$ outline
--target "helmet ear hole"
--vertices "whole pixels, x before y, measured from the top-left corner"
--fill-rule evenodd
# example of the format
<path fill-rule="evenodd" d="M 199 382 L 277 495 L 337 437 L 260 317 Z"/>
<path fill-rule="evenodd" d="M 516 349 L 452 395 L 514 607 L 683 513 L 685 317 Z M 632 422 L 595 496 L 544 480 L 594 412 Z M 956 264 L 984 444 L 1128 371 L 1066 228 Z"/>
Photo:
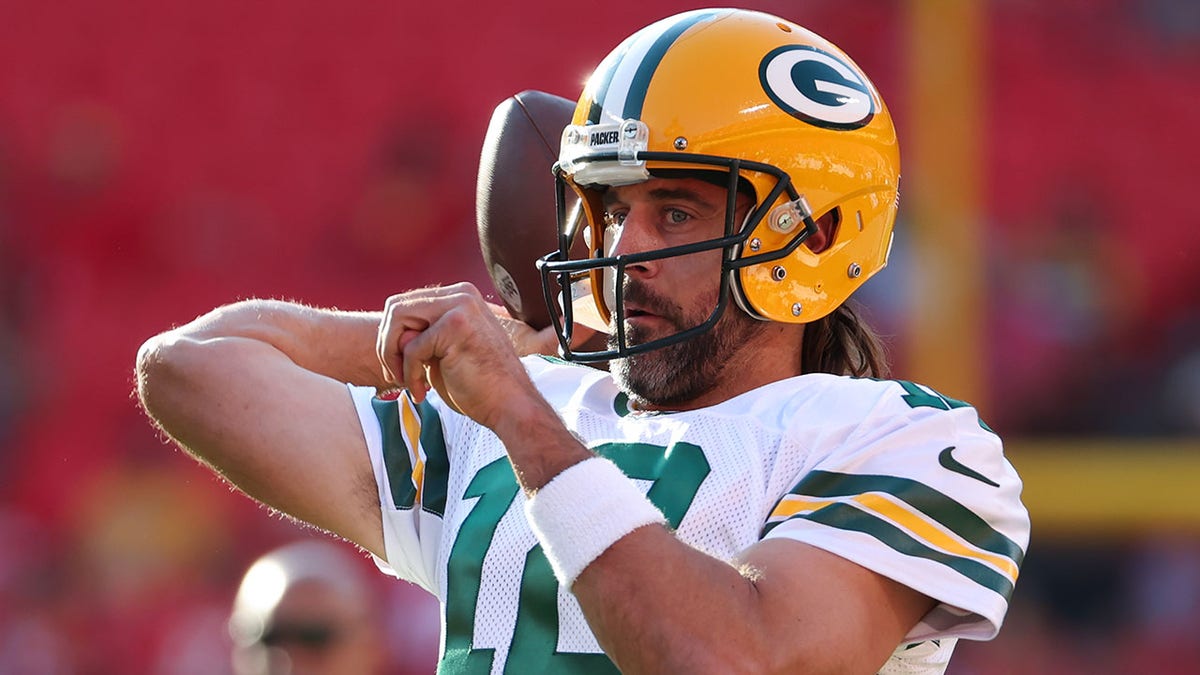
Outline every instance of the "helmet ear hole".
<path fill-rule="evenodd" d="M 804 243 L 813 253 L 820 253 L 827 249 L 835 240 L 842 220 L 841 207 L 836 207 L 816 219 L 817 232 L 806 239 Z"/>

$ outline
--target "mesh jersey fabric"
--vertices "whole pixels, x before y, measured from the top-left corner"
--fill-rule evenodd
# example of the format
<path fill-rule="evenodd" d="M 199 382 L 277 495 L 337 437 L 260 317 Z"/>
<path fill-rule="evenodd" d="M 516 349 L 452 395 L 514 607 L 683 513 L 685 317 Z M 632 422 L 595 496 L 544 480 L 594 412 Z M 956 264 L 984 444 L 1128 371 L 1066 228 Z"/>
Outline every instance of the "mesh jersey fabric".
<path fill-rule="evenodd" d="M 725 561 L 764 538 L 789 538 L 830 551 L 935 598 L 939 604 L 909 632 L 882 673 L 941 673 L 957 638 L 989 639 L 999 631 L 1029 538 L 1029 519 L 1020 499 L 1021 481 L 1003 454 L 1002 443 L 969 406 L 912 383 L 811 374 L 779 381 L 705 409 L 670 413 L 634 412 L 606 372 L 542 357 L 522 360 L 539 390 L 559 411 L 564 423 L 594 452 L 612 459 L 659 507 L 683 542 Z M 383 570 L 420 585 L 441 599 L 443 614 L 442 672 L 603 672 L 613 672 L 589 628 L 573 595 L 558 586 L 524 517 L 524 501 L 502 445 L 491 431 L 452 411 L 434 392 L 419 406 L 403 395 L 394 400 L 378 400 L 373 389 L 351 387 L 379 488 L 387 559 L 377 561 Z"/>

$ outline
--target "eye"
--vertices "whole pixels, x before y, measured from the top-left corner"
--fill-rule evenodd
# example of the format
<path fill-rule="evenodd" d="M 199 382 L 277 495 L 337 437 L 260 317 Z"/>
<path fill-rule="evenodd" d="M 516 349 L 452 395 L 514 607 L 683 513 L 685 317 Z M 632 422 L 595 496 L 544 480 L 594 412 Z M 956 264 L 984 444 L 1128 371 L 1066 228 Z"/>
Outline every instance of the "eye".
<path fill-rule="evenodd" d="M 687 212 L 677 209 L 670 209 L 667 213 L 667 219 L 670 224 L 679 225 L 687 223 L 691 216 Z"/>
<path fill-rule="evenodd" d="M 607 226 L 618 226 L 622 225 L 626 217 L 627 213 L 626 211 L 606 211 L 604 214 L 604 221 Z"/>

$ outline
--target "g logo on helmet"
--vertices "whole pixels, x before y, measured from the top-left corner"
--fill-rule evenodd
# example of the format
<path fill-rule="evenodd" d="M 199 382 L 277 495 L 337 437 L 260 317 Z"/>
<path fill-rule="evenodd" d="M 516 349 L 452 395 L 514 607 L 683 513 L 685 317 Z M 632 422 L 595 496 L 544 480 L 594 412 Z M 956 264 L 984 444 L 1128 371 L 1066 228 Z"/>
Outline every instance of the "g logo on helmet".
<path fill-rule="evenodd" d="M 845 130 L 857 129 L 869 123 L 876 110 L 870 84 L 860 72 L 840 58 L 811 46 L 803 45 L 788 45 L 774 49 L 763 58 L 759 71 L 761 84 L 772 101 L 789 114 L 807 123 L 826 128 Z"/>

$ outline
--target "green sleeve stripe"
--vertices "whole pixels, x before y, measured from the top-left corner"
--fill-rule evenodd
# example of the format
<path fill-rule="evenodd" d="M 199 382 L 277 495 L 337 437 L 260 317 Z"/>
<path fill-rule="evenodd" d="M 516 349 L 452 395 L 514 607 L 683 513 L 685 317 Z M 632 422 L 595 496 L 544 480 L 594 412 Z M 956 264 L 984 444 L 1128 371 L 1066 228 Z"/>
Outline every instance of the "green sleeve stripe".
<path fill-rule="evenodd" d="M 425 452 L 424 490 L 422 507 L 428 511 L 444 517 L 448 489 L 449 461 L 440 417 L 436 409 L 426 400 L 416 407 L 421 421 L 420 442 Z"/>
<path fill-rule="evenodd" d="M 892 524 L 869 513 L 844 503 L 835 503 L 806 514 L 795 516 L 835 528 L 867 534 L 900 553 L 941 563 L 1002 596 L 1008 601 L 1011 597 L 1014 585 L 1006 576 L 987 566 L 974 560 L 953 555 L 928 547 Z M 767 532 L 780 523 L 772 523 L 767 526 Z"/>
<path fill-rule="evenodd" d="M 394 508 L 401 509 L 413 508 L 417 492 L 412 477 L 413 468 L 408 447 L 405 441 L 399 417 L 399 401 L 373 398 L 371 403 L 374 412 L 378 420 L 382 436 L 382 449 L 385 468 L 388 478 Z"/>
<path fill-rule="evenodd" d="M 980 549 L 1010 558 L 1020 567 L 1025 554 L 1021 547 L 963 505 L 938 491 L 914 480 L 890 476 L 845 474 L 818 470 L 811 472 L 792 490 L 793 494 L 824 498 L 851 496 L 873 492 L 887 493 L 905 502 L 918 511 L 952 531 L 960 537 Z"/>

